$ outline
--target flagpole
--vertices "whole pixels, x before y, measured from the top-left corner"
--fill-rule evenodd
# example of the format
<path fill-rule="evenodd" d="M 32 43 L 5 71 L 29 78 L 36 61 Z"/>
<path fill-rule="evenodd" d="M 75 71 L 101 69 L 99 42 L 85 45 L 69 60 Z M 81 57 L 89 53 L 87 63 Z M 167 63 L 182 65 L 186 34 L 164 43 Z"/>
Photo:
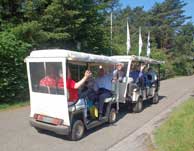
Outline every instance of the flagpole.
<path fill-rule="evenodd" d="M 150 32 L 148 32 L 147 43 L 147 57 L 150 57 L 151 50 L 150 45 Z"/>
<path fill-rule="evenodd" d="M 110 21 L 110 26 L 111 24 L 110 31 L 110 45 L 111 49 L 110 54 L 112 57 L 112 12 L 111 10 Z"/>
<path fill-rule="evenodd" d="M 127 39 L 126 43 L 127 47 L 127 56 L 129 54 L 131 46 L 130 43 L 130 34 L 128 20 L 127 22 Z"/>
<path fill-rule="evenodd" d="M 138 53 L 140 58 L 140 56 L 142 51 L 142 47 L 143 45 L 141 31 L 141 27 L 139 27 L 139 52 Z"/>

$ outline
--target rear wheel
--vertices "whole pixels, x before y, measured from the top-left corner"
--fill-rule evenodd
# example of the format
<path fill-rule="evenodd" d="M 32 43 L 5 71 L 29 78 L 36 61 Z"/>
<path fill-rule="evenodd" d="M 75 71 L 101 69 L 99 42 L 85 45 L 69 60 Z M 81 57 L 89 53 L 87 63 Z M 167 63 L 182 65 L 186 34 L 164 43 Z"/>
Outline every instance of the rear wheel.
<path fill-rule="evenodd" d="M 108 121 L 111 125 L 113 123 L 116 122 L 117 118 L 116 108 L 115 110 L 115 108 L 111 108 L 111 110 L 109 114 Z"/>
<path fill-rule="evenodd" d="M 155 92 L 154 97 L 153 95 L 152 102 L 153 104 L 157 104 L 159 101 L 159 97 L 157 92 Z"/>
<path fill-rule="evenodd" d="M 133 108 L 132 106 L 133 112 L 138 113 L 142 111 L 143 107 L 143 100 L 140 96 L 137 102 L 132 104 Z"/>
<path fill-rule="evenodd" d="M 75 141 L 79 140 L 83 137 L 85 129 L 84 124 L 81 120 L 76 120 L 73 124 L 71 132 L 69 137 L 70 137 L 71 140 Z"/>

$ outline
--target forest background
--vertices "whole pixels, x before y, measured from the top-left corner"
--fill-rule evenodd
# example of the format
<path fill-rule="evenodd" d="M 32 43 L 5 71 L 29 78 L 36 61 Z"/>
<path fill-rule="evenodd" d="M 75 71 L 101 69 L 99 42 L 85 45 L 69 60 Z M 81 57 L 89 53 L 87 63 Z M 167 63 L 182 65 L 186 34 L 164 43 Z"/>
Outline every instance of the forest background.
<path fill-rule="evenodd" d="M 96 54 L 111 55 L 115 55 L 119 54 L 126 55 L 127 23 L 128 20 L 131 39 L 131 49 L 130 54 L 138 55 L 138 30 L 141 26 L 143 43 L 143 50 L 142 55 L 146 56 L 147 35 L 149 31 L 151 35 L 151 58 L 158 59 L 166 62 L 162 67 L 162 78 L 164 79 L 176 76 L 189 75 L 194 74 L 194 26 L 192 22 L 189 22 L 190 16 L 186 16 L 183 9 L 187 4 L 181 0 L 165 0 L 161 3 L 155 3 L 151 9 L 145 11 L 143 7 L 139 7 L 131 8 L 130 6 L 123 8 L 118 0 L 0 0 L 0 103 L 28 100 L 28 88 L 26 70 L 24 59 L 32 50 L 54 48 L 59 48 Z M 110 17 L 111 11 L 113 15 L 112 42 L 110 39 Z"/>

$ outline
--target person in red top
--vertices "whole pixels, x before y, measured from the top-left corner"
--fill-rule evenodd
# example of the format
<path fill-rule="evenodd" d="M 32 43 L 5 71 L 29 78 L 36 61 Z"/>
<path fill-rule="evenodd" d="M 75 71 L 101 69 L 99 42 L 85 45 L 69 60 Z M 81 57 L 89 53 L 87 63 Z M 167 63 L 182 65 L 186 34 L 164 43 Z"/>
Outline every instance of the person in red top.
<path fill-rule="evenodd" d="M 42 86 L 54 88 L 58 87 L 57 86 L 57 82 L 58 84 L 57 80 L 58 82 L 59 77 L 56 70 L 55 70 L 53 66 L 49 66 L 48 69 L 48 75 L 44 77 L 44 78 L 40 80 L 39 85 Z"/>
<path fill-rule="evenodd" d="M 69 92 L 69 100 L 67 101 L 72 102 L 74 102 L 78 100 L 78 88 L 80 88 L 88 78 L 92 75 L 91 71 L 87 70 L 85 71 L 84 76 L 80 81 L 76 82 L 74 80 L 73 81 L 71 77 L 71 73 L 68 67 L 67 74 L 66 86 Z"/>
<path fill-rule="evenodd" d="M 80 88 L 84 83 L 92 74 L 89 70 L 86 70 L 84 74 L 84 76 L 80 81 L 76 82 L 71 78 L 71 73 L 68 67 L 67 71 L 67 75 L 66 86 L 69 92 L 69 99 L 68 101 L 70 102 L 74 102 L 78 100 L 78 88 Z M 63 78 L 58 75 L 56 70 L 54 68 L 50 68 L 49 71 L 49 75 L 40 80 L 40 81 L 39 85 L 42 86 L 54 88 L 63 88 L 64 86 Z"/>
<path fill-rule="evenodd" d="M 80 81 L 76 82 L 71 78 L 71 73 L 69 68 L 68 67 L 67 72 L 66 87 L 69 92 L 69 100 L 67 101 L 72 102 L 74 102 L 78 100 L 78 88 L 80 88 L 88 78 L 92 75 L 91 71 L 87 70 L 85 71 L 84 76 Z M 58 81 L 57 85 L 59 88 L 63 88 L 64 84 L 63 82 L 63 78 L 60 78 Z"/>

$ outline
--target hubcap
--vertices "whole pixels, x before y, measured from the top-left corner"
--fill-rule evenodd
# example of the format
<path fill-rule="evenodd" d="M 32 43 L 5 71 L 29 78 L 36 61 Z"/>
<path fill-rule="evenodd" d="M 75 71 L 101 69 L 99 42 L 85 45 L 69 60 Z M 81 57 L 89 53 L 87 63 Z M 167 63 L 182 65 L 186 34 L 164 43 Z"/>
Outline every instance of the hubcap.
<path fill-rule="evenodd" d="M 82 125 L 80 123 L 76 128 L 76 135 L 77 137 L 81 137 L 81 135 L 82 135 L 84 130 Z"/>
<path fill-rule="evenodd" d="M 115 121 L 116 119 L 116 113 L 114 112 L 112 112 L 111 118 L 112 116 L 112 121 Z"/>
<path fill-rule="evenodd" d="M 141 110 L 142 106 L 142 100 L 140 99 L 138 103 L 139 107 L 139 110 Z"/>
<path fill-rule="evenodd" d="M 157 102 L 158 100 L 158 95 L 156 94 L 155 93 L 154 102 Z"/>

